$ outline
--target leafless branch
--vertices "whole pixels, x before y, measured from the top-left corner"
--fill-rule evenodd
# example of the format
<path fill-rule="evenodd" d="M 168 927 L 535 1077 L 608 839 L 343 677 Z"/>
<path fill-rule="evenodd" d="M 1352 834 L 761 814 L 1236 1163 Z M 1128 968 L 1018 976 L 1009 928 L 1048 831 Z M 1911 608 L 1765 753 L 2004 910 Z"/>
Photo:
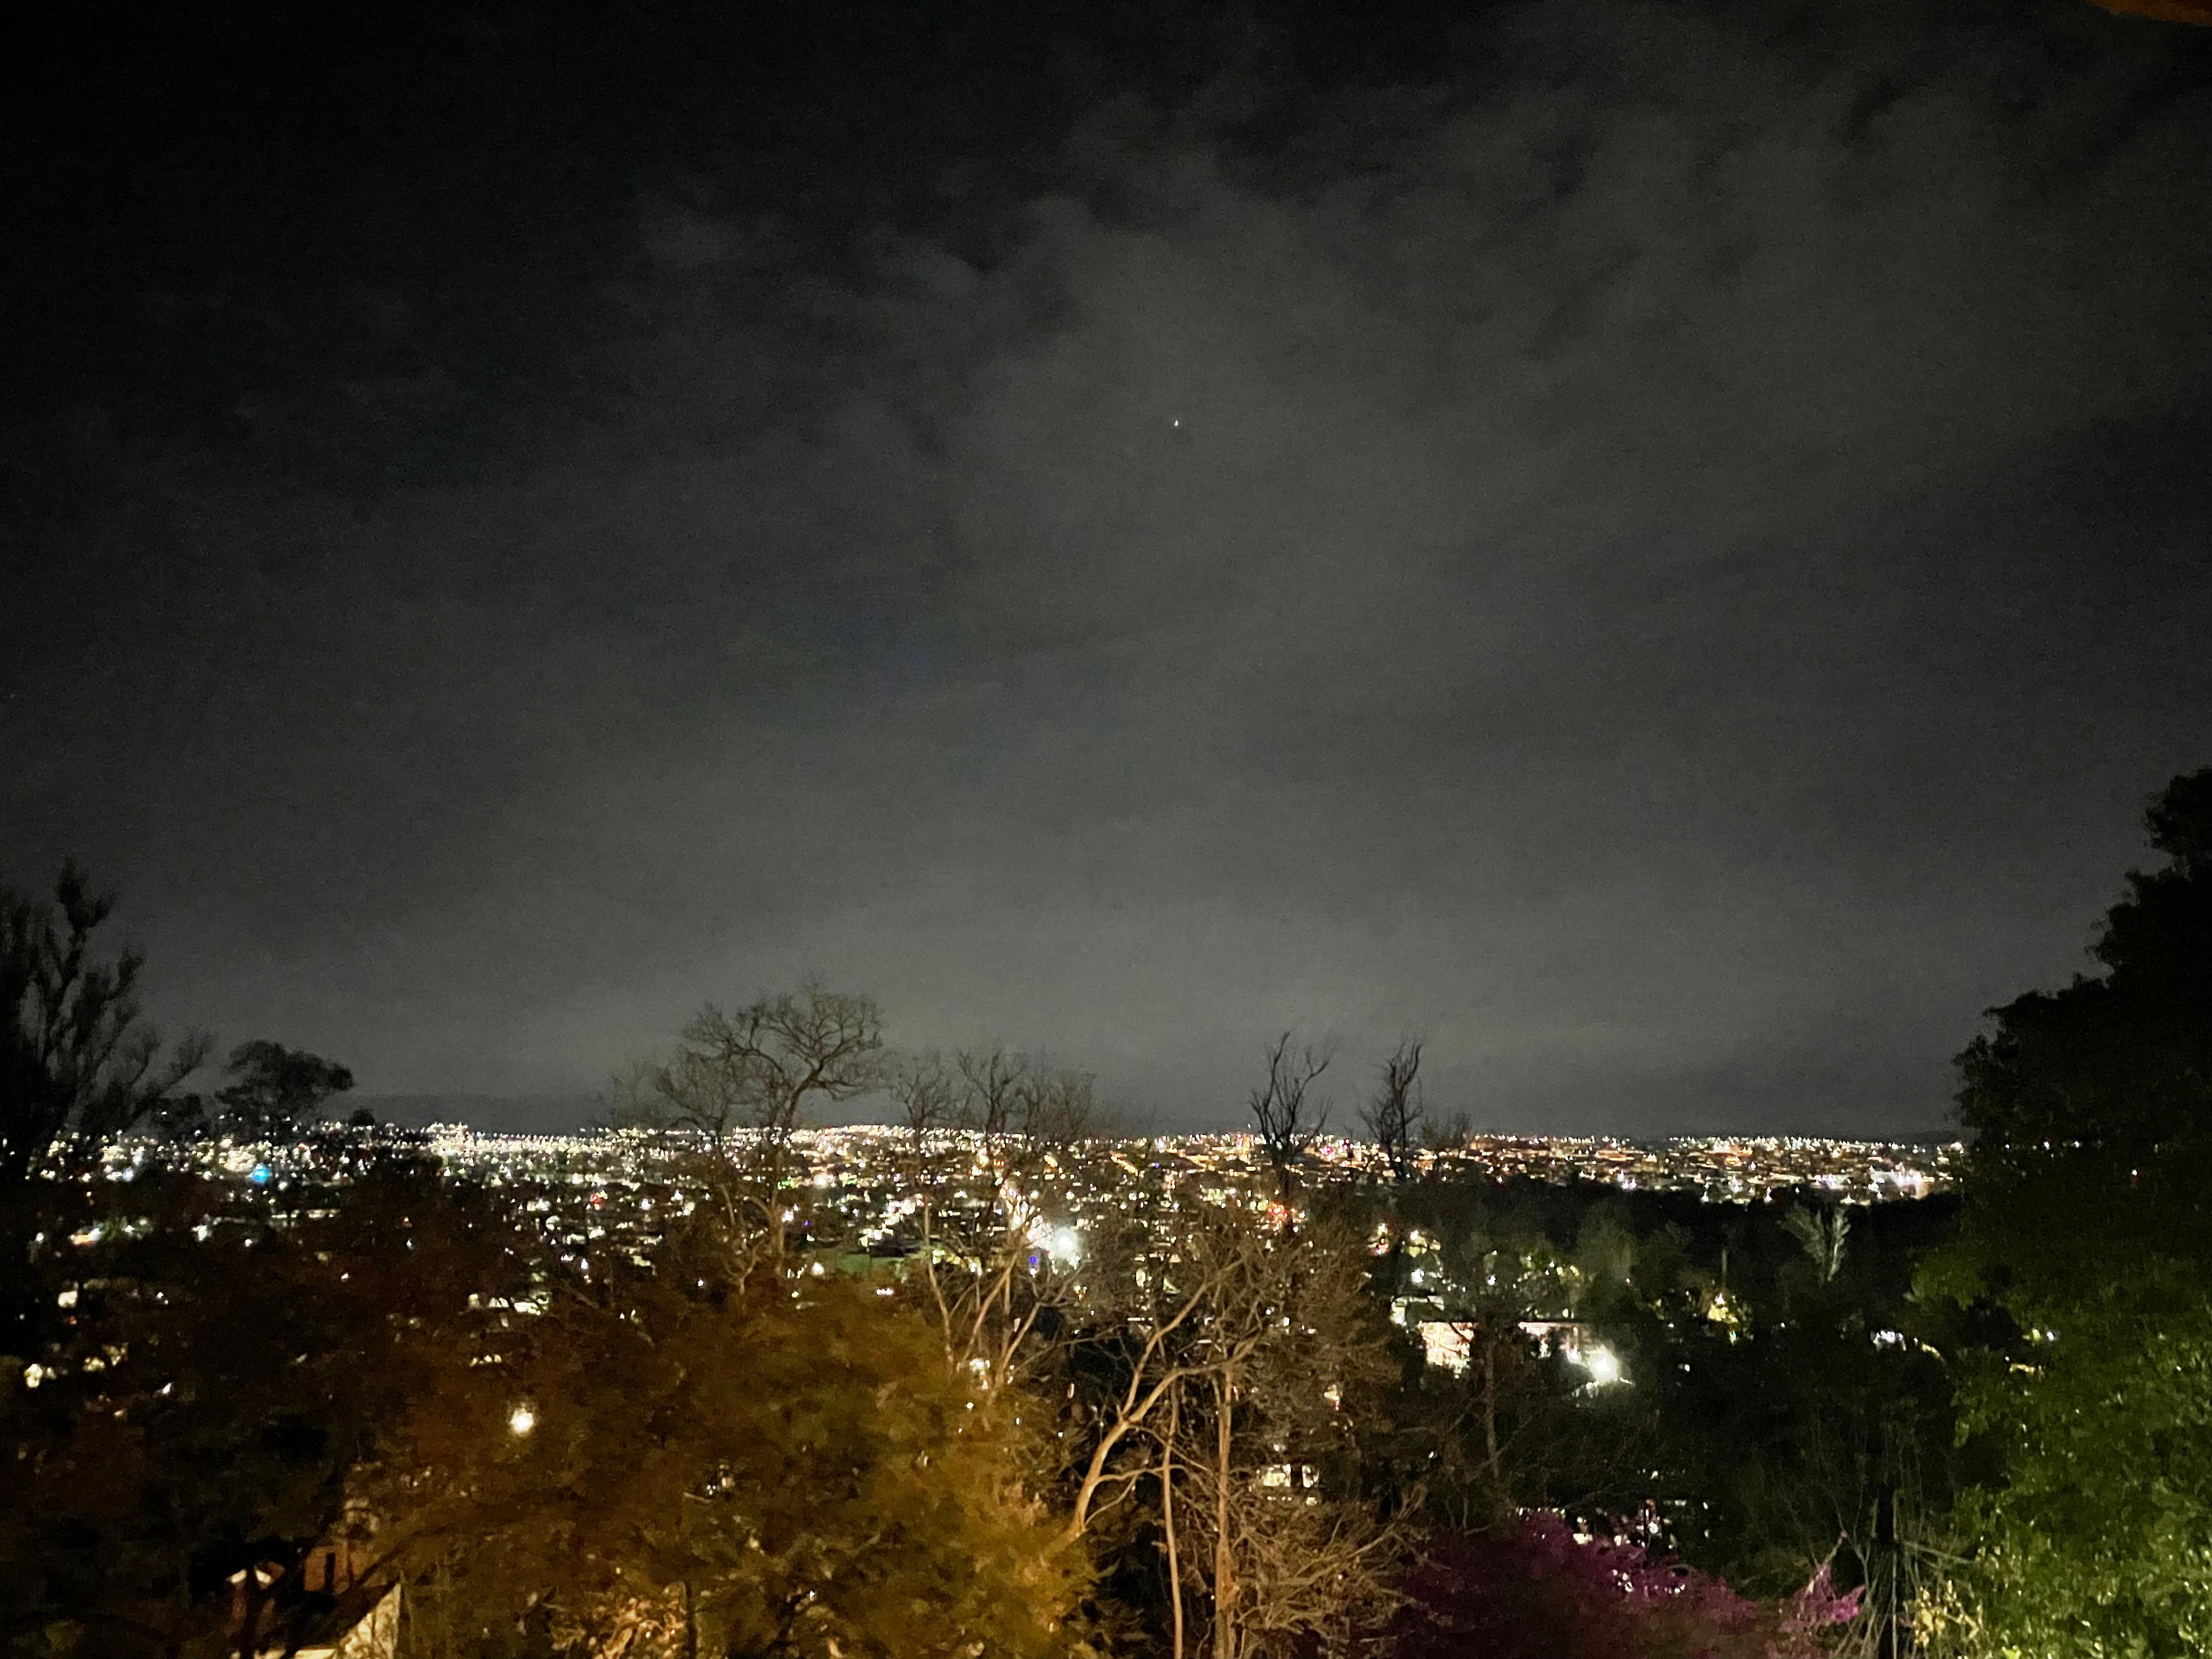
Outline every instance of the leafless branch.
<path fill-rule="evenodd" d="M 1325 1128 L 1329 1104 L 1313 1094 L 1313 1086 L 1334 1060 L 1334 1044 L 1304 1045 L 1292 1052 L 1293 1033 L 1287 1030 L 1267 1049 L 1266 1081 L 1250 1092 L 1249 1103 L 1264 1152 L 1274 1174 L 1279 1196 L 1287 1203 L 1295 1189 L 1297 1170 L 1309 1146 Z"/>

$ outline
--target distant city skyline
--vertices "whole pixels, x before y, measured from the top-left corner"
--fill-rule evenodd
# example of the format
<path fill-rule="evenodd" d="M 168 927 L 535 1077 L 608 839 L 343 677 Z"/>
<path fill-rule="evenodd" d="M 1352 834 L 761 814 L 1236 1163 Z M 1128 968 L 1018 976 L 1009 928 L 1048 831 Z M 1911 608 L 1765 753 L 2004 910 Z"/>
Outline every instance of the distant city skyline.
<path fill-rule="evenodd" d="M 578 1092 L 515 1097 L 459 1093 L 349 1095 L 333 1107 L 334 1117 L 363 1108 L 381 1121 L 412 1127 L 457 1122 L 489 1134 L 564 1134 L 598 1128 L 607 1121 L 605 1093 Z M 1109 1133 L 1170 1137 L 1249 1133 L 1249 1115 L 1240 1103 L 1231 1103 L 1212 1119 L 1194 1110 L 1173 1115 L 1173 1127 L 1162 1127 L 1164 1115 L 1125 1109 L 1108 1100 L 1104 1121 Z M 1956 1123 L 1933 1117 L 1924 1121 L 1877 1125 L 1847 1139 L 1930 1146 L 1953 1143 L 1964 1133 Z M 809 1125 L 823 1128 L 896 1124 L 896 1109 L 889 1100 L 870 1097 L 810 1114 Z M 1719 1138 L 1772 1139 L 1775 1134 L 1753 1129 L 1698 1129 L 1660 1127 L 1623 1138 L 1654 1140 Z M 1477 1135 L 1577 1138 L 1603 1135 L 1610 1132 L 1594 1128 L 1516 1129 L 1497 1122 L 1476 1121 L 1471 1128 Z M 1331 1121 L 1327 1135 L 1356 1140 L 1367 1139 L 1354 1109 Z"/>

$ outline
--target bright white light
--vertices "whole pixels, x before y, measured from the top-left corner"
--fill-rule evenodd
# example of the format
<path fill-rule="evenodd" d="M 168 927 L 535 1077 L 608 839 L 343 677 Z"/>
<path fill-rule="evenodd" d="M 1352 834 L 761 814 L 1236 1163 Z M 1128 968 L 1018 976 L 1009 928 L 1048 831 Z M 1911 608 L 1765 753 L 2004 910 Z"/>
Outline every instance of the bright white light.
<path fill-rule="evenodd" d="M 526 1436 L 533 1431 L 537 1420 L 533 1411 L 527 1404 L 516 1406 L 510 1413 L 507 1422 L 511 1433 L 518 1437 Z"/>
<path fill-rule="evenodd" d="M 1600 1346 L 1592 1349 L 1582 1357 L 1582 1363 L 1590 1374 L 1593 1387 L 1601 1387 L 1620 1382 L 1622 1378 L 1620 1360 L 1609 1349 Z"/>
<path fill-rule="evenodd" d="M 1052 1233 L 1047 1241 L 1047 1247 L 1054 1256 L 1072 1266 L 1081 1261 L 1082 1245 L 1080 1235 L 1072 1227 L 1061 1227 Z"/>

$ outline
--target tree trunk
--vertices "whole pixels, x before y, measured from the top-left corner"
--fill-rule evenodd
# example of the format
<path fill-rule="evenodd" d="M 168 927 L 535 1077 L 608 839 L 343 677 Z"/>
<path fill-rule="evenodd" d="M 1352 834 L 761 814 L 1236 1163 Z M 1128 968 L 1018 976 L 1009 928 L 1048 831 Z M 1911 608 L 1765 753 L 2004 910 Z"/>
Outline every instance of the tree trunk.
<path fill-rule="evenodd" d="M 1876 1547 L 1881 1594 L 1877 1601 L 1878 1632 L 1877 1659 L 1898 1659 L 1900 1653 L 1901 1554 L 1896 1528 L 1896 1490 L 1893 1484 L 1884 1484 L 1876 1498 Z"/>
<path fill-rule="evenodd" d="M 1482 1327 L 1482 1401 L 1486 1465 L 1492 1485 L 1493 1504 L 1502 1504 L 1504 1488 L 1497 1421 L 1496 1358 L 1496 1341 L 1488 1321 Z"/>
<path fill-rule="evenodd" d="M 1226 1374 L 1216 1373 L 1213 1381 L 1216 1405 L 1216 1528 L 1213 1583 L 1214 1618 L 1212 1659 L 1237 1659 L 1237 1588 L 1235 1558 L 1231 1528 L 1231 1498 L 1233 1386 Z"/>
<path fill-rule="evenodd" d="M 1173 1505 L 1173 1457 L 1179 1431 L 1179 1390 L 1170 1397 L 1168 1430 L 1163 1446 L 1161 1468 L 1162 1510 L 1170 1595 L 1172 1640 L 1172 1659 L 1185 1659 L 1185 1627 L 1178 1542 Z"/>
<path fill-rule="evenodd" d="M 250 1564 L 246 1571 L 242 1589 L 243 1606 L 241 1624 L 238 1637 L 237 1650 L 238 1659 L 256 1659 L 260 1647 L 260 1616 L 264 1600 L 257 1568 Z"/>

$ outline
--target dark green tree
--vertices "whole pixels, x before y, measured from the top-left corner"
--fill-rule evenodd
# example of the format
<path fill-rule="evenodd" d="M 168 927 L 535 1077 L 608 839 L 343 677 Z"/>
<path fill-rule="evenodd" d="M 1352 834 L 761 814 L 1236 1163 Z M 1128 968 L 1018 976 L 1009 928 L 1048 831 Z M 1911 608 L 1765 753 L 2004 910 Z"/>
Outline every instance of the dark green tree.
<path fill-rule="evenodd" d="M 2092 948 L 2101 971 L 2007 1004 L 1960 1057 L 1960 1116 L 1978 1135 L 1966 1170 L 1962 1234 L 1928 1271 L 1929 1290 L 1994 1307 L 2009 1319 L 2008 1339 L 1963 1357 L 1966 1419 L 2002 1456 L 2002 1476 L 1968 1493 L 1960 1516 L 1972 1559 L 1925 1607 L 1930 1645 L 1956 1654 L 2181 1656 L 2212 1644 L 2212 1313 L 2203 1290 L 2212 1265 L 2212 769 L 2175 779 L 2150 806 L 2147 825 L 2163 866 L 2133 874 Z"/>

